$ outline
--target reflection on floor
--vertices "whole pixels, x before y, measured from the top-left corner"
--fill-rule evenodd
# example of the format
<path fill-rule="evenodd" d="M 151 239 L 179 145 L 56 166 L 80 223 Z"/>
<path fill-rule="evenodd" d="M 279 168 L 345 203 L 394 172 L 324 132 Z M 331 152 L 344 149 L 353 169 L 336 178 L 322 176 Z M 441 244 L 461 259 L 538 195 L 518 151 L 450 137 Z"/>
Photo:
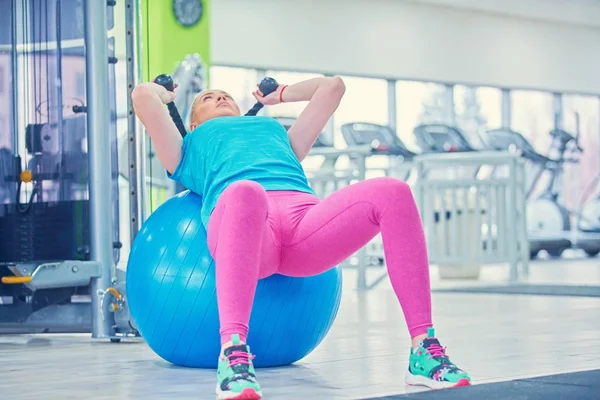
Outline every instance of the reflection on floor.
<path fill-rule="evenodd" d="M 434 321 L 440 338 L 455 362 L 471 373 L 475 384 L 600 368 L 600 298 L 477 294 L 433 293 Z M 215 372 L 174 367 L 160 360 L 141 342 L 115 344 L 93 341 L 84 335 L 0 335 L 0 358 L 2 362 L 0 397 L 9 400 L 40 399 L 103 399 L 109 400 L 145 399 L 214 399 Z M 355 293 L 353 272 L 347 272 L 342 307 L 335 325 L 327 338 L 315 352 L 292 367 L 257 371 L 267 399 L 356 399 L 419 391 L 424 389 L 406 387 L 402 380 L 408 358 L 409 340 L 401 311 L 387 281 L 368 293 Z M 600 284 L 600 259 L 539 260 L 531 265 L 530 282 L 595 285 Z M 477 285 L 488 285 L 508 277 L 506 267 L 486 266 Z M 439 281 L 436 268 L 431 268 L 432 286 L 436 288 L 464 285 L 469 283 Z"/>

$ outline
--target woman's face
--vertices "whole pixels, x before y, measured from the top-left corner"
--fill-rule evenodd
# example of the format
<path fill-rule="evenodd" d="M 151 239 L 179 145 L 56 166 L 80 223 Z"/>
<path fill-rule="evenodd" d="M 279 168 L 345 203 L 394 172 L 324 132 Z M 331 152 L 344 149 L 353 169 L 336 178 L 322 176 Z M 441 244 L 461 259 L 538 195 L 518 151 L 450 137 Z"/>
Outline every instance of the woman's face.
<path fill-rule="evenodd" d="M 229 94 L 220 90 L 206 90 L 199 95 L 195 100 L 192 106 L 192 115 L 190 129 L 193 130 L 202 123 L 213 118 L 225 116 L 240 116 L 240 110 L 237 104 Z"/>

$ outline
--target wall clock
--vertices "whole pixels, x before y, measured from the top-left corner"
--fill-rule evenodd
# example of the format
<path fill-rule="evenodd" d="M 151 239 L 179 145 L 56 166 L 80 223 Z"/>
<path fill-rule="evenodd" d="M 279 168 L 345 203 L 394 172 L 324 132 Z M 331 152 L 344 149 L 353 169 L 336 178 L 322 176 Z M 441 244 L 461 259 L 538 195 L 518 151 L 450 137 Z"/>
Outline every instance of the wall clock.
<path fill-rule="evenodd" d="M 204 11 L 204 6 L 201 0 L 173 0 L 173 9 L 177 22 L 182 25 L 186 27 L 191 27 L 199 23 L 202 18 Z"/>

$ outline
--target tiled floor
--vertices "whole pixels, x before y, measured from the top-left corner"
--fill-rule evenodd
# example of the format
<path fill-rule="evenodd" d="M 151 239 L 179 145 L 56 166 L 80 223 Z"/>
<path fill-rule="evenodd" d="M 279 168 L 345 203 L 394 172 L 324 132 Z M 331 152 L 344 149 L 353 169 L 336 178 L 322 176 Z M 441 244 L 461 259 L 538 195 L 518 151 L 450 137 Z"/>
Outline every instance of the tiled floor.
<path fill-rule="evenodd" d="M 455 362 L 471 373 L 476 383 L 486 382 L 600 368 L 600 298 L 582 298 L 433 293 L 434 319 L 438 333 Z M 54 400 L 106 399 L 181 400 L 214 398 L 215 371 L 178 368 L 162 361 L 140 342 L 114 344 L 92 340 L 84 335 L 0 335 L 0 398 L 4 400 L 45 399 Z M 402 314 L 388 283 L 384 283 L 368 293 L 356 293 L 350 283 L 345 290 L 341 310 L 335 325 L 327 338 L 316 351 L 293 367 L 257 371 L 267 399 L 354 399 L 419 390 L 405 387 L 402 377 L 406 367 L 409 342 Z M 547 283 L 600 284 L 600 259 L 542 261 L 532 264 L 530 281 Z M 506 267 L 486 267 L 478 284 L 495 282 L 507 276 Z M 432 267 L 432 286 L 439 287 L 462 284 L 466 282 L 441 282 L 437 277 L 436 269 Z M 355 282 L 349 271 L 346 282 Z"/>

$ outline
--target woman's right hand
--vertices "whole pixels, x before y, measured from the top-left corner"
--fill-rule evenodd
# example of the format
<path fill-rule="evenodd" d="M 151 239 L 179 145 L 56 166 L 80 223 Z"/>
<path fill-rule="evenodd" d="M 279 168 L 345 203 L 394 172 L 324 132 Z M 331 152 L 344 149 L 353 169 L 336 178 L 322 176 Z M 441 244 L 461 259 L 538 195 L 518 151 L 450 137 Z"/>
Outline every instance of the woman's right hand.
<path fill-rule="evenodd" d="M 153 82 L 145 82 L 140 84 L 135 87 L 132 93 L 132 97 L 134 98 L 142 99 L 150 95 L 151 96 L 156 95 L 164 105 L 173 102 L 176 97 L 176 93 L 173 91 L 169 91 L 164 87 Z M 178 84 L 175 84 L 173 88 L 177 88 Z"/>
<path fill-rule="evenodd" d="M 159 160 L 166 170 L 173 173 L 181 161 L 182 149 L 182 136 L 170 116 L 164 105 L 172 102 L 176 96 L 174 92 L 167 91 L 164 87 L 152 82 L 145 82 L 136 86 L 133 90 L 131 94 L 134 109 L 137 116 L 141 121 L 152 141 Z"/>
<path fill-rule="evenodd" d="M 157 84 L 153 83 L 154 86 L 156 86 L 157 93 L 163 104 L 167 104 L 172 102 L 175 100 L 176 96 L 176 92 L 174 91 L 169 91 L 162 86 Z M 174 83 L 174 89 L 178 88 L 178 84 Z"/>

